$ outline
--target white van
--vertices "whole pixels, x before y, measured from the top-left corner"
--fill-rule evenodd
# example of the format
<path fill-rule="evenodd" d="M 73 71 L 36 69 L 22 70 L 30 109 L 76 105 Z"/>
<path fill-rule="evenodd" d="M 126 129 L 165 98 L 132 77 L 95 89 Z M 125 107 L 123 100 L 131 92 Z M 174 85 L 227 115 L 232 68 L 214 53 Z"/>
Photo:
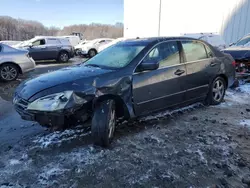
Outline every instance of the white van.
<path fill-rule="evenodd" d="M 207 42 L 213 46 L 218 48 L 220 50 L 227 48 L 227 46 L 224 40 L 221 35 L 220 35 L 216 33 L 192 33 L 188 34 L 184 34 L 183 36 L 203 40 Z"/>
<path fill-rule="evenodd" d="M 62 36 L 62 38 L 67 38 L 70 42 L 73 47 L 74 47 L 80 43 L 80 41 L 81 41 L 79 36 L 71 35 L 67 36 Z"/>

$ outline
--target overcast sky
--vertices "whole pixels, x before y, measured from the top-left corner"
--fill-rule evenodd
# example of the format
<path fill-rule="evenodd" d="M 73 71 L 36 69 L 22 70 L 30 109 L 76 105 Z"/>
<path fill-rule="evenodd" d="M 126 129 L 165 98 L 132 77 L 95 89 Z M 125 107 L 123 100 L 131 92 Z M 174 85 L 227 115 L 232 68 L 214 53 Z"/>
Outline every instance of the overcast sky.
<path fill-rule="evenodd" d="M 24 19 L 35 20 L 41 22 L 46 26 L 54 26 L 61 27 L 73 24 L 90 23 L 94 22 L 97 23 L 113 24 L 117 22 L 123 22 L 123 0 L 0 0 L 0 15 L 9 16 L 16 18 L 20 18 Z"/>

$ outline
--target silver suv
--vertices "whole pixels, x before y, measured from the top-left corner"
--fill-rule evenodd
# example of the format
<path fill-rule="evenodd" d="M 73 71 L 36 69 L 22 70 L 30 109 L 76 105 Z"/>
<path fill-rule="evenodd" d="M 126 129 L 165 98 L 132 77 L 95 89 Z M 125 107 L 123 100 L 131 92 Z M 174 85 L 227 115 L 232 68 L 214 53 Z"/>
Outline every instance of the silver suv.
<path fill-rule="evenodd" d="M 56 60 L 60 62 L 67 62 L 70 58 L 74 57 L 74 49 L 72 45 L 70 43 L 68 39 L 60 37 L 49 37 L 39 36 L 30 40 L 23 42 L 20 47 L 23 48 L 27 49 L 29 51 L 29 55 L 36 61 L 45 60 Z"/>

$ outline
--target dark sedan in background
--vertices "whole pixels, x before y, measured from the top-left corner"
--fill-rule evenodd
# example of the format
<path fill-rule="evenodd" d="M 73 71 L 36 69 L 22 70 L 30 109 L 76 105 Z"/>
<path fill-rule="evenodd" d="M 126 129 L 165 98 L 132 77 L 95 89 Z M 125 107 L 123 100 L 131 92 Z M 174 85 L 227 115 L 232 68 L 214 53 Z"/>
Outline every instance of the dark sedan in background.
<path fill-rule="evenodd" d="M 241 39 L 237 42 L 230 45 L 232 46 L 226 49 L 222 50 L 224 53 L 228 53 L 229 54 L 235 59 L 236 65 L 236 70 L 237 72 L 246 73 L 250 73 L 250 35 L 246 35 Z"/>
<path fill-rule="evenodd" d="M 87 61 L 86 63 L 75 66 L 62 69 L 24 82 L 17 88 L 13 101 L 16 109 L 23 119 L 35 121 L 39 122 L 42 126 L 66 128 L 64 125 L 83 122 L 92 116 L 92 133 L 95 145 L 108 146 L 113 138 L 117 118 L 122 118 L 129 119 L 148 114 L 163 109 L 184 106 L 200 101 L 214 105 L 220 104 L 223 100 L 225 94 L 226 88 L 233 84 L 235 77 L 235 69 L 233 65 L 234 59 L 229 55 L 222 53 L 203 41 L 187 38 L 152 38 L 128 40 L 119 43 L 106 49 Z"/>

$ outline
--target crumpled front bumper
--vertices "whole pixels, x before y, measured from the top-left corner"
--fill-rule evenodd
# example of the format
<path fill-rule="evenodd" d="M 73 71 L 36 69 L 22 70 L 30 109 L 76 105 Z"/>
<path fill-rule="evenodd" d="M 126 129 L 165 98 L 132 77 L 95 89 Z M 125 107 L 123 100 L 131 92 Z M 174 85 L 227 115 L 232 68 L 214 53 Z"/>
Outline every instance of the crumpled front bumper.
<path fill-rule="evenodd" d="M 29 102 L 23 99 L 17 95 L 16 95 L 13 100 L 15 110 L 16 110 L 21 117 L 22 119 L 30 121 L 35 121 L 35 117 L 34 114 L 28 112 L 27 109 Z"/>
<path fill-rule="evenodd" d="M 76 102 L 78 101 L 73 99 L 69 100 L 67 105 L 65 105 L 65 108 L 61 109 L 56 109 L 52 111 L 38 110 L 33 110 L 28 108 L 30 102 L 21 98 L 20 96 L 16 95 L 15 96 L 13 100 L 15 110 L 16 110 L 21 117 L 21 118 L 25 120 L 32 121 L 43 122 L 43 124 L 50 123 L 53 121 L 58 122 L 65 117 L 75 116 L 79 116 L 77 118 L 81 120 L 80 116 L 84 116 L 84 113 L 86 113 L 91 110 L 92 106 L 91 102 L 92 98 L 91 96 L 85 99 L 87 100 L 84 104 L 80 104 Z M 71 94 L 74 95 L 74 94 L 75 93 Z M 78 113 L 81 112 L 81 114 Z"/>

